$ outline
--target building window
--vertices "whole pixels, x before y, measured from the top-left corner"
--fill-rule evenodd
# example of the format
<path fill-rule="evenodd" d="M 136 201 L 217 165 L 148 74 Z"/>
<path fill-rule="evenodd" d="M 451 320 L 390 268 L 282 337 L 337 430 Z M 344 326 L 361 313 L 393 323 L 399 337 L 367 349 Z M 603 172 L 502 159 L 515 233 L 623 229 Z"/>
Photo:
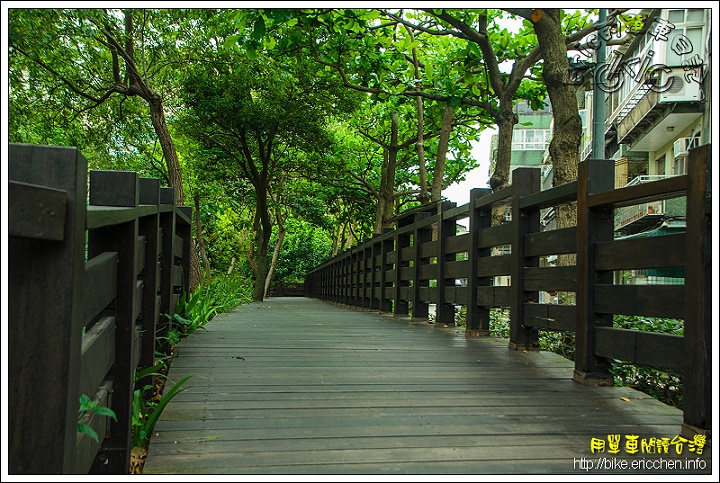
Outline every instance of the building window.
<path fill-rule="evenodd" d="M 512 150 L 545 150 L 550 142 L 551 132 L 549 129 L 515 129 L 513 132 Z"/>
<path fill-rule="evenodd" d="M 705 9 L 678 9 L 668 11 L 668 21 L 672 29 L 669 34 L 669 43 L 666 55 L 665 65 L 672 67 L 677 67 L 684 66 L 694 58 L 705 59 L 704 37 L 703 30 L 705 22 Z M 675 41 L 684 38 L 679 46 L 675 45 Z"/>
<path fill-rule="evenodd" d="M 673 173 L 676 175 L 681 175 L 686 173 L 686 169 L 685 164 L 686 157 L 684 156 L 680 156 L 674 160 L 673 169 Z"/>
<path fill-rule="evenodd" d="M 668 11 L 668 21 L 675 25 L 683 23 L 700 23 L 704 22 L 705 14 L 705 9 L 672 9 Z"/>
<path fill-rule="evenodd" d="M 656 168 L 656 174 L 659 175 L 664 175 L 665 173 L 665 157 L 663 154 L 663 156 L 655 160 Z"/>

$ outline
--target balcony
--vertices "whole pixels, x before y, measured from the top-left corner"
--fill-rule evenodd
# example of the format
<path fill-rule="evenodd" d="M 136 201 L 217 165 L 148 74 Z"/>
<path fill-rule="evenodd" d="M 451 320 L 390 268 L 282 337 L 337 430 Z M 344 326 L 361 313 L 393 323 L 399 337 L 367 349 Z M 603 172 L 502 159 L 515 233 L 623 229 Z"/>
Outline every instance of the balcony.
<path fill-rule="evenodd" d="M 662 71 L 656 85 L 661 86 L 667 85 L 671 87 L 662 92 L 656 92 L 647 83 L 638 84 L 608 120 L 616 127 L 618 143 L 629 145 L 633 151 L 655 151 L 667 143 L 668 133 L 682 131 L 702 115 L 702 97 L 698 82 L 685 82 L 682 68 L 676 68 L 667 73 Z"/>
<path fill-rule="evenodd" d="M 614 230 L 617 236 L 621 237 L 643 232 L 656 227 L 663 221 L 667 213 L 665 200 L 659 200 L 636 205 L 615 209 L 614 218 Z M 672 175 L 643 175 L 635 178 L 626 185 L 626 187 L 672 177 Z"/>

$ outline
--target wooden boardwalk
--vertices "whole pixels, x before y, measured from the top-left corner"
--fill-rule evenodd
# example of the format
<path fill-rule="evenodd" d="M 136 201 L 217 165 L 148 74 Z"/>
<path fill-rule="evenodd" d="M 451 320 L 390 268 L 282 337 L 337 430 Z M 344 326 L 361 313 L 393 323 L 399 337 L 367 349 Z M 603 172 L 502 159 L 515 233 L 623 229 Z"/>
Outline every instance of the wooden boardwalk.
<path fill-rule="evenodd" d="M 686 443 L 679 457 L 673 444 L 666 455 L 626 452 L 627 436 L 637 435 L 640 439 L 673 438 L 681 432 L 682 412 L 635 390 L 617 387 L 586 387 L 572 381 L 572 363 L 552 353 L 510 351 L 505 340 L 493 338 L 464 338 L 462 329 L 442 329 L 423 322 L 351 309 L 313 299 L 287 297 L 249 304 L 217 318 L 180 343 L 168 376 L 175 381 L 192 374 L 188 389 L 171 400 L 154 429 L 144 470 L 145 474 L 538 474 L 600 475 L 610 473 L 666 475 L 711 474 L 710 449 L 706 447 L 700 463 Z M 609 434 L 621 435 L 620 452 L 614 455 L 607 440 Z M 606 442 L 605 451 L 591 452 L 593 437 Z M 646 467 L 622 469 L 621 461 Z M 669 458 L 679 462 L 673 470 L 667 466 Z"/>

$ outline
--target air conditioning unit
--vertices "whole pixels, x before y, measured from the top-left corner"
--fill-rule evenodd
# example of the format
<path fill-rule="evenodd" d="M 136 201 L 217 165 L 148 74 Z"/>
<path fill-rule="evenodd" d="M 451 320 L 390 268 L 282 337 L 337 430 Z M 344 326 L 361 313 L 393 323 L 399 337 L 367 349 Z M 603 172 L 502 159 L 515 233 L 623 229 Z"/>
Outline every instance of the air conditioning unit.
<path fill-rule="evenodd" d="M 662 72 L 658 83 L 656 87 L 665 86 L 669 86 L 663 89 L 658 95 L 659 102 L 664 103 L 689 102 L 696 102 L 702 100 L 701 93 L 700 84 L 694 80 L 686 80 L 684 76 L 684 70 L 675 68 L 670 72 Z"/>
<path fill-rule="evenodd" d="M 683 138 L 677 139 L 674 143 L 673 148 L 674 158 L 681 156 L 687 155 L 689 149 L 695 147 L 695 138 Z"/>
<path fill-rule="evenodd" d="M 673 148 L 674 158 L 682 155 L 686 155 L 688 150 L 688 145 L 691 138 L 680 138 L 674 142 Z"/>

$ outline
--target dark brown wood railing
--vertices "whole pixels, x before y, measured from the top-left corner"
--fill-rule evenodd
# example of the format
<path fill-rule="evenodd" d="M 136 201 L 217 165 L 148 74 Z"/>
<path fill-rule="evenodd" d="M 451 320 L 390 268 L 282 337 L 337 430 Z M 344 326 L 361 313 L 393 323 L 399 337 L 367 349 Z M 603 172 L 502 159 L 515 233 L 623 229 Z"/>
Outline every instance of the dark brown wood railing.
<path fill-rule="evenodd" d="M 8 466 L 10 474 L 80 474 L 95 473 L 128 474 L 131 441 L 131 416 L 136 367 L 151 367 L 155 360 L 155 334 L 161 314 L 173 314 L 181 294 L 189 287 L 189 257 L 191 242 L 191 208 L 175 206 L 173 188 L 161 188 L 158 179 L 141 178 L 135 172 L 90 171 L 88 180 L 87 161 L 76 148 L 10 144 L 8 154 L 9 167 L 8 226 L 9 237 L 8 296 Z M 81 393 L 116 412 L 117 420 L 89 413 L 83 420 L 99 434 L 99 442 L 77 431 L 79 402 Z"/>
<path fill-rule="evenodd" d="M 398 216 L 396 227 L 334 257 L 307 274 L 304 290 L 309 296 L 347 305 L 426 320 L 430 303 L 436 305 L 436 326 L 454 325 L 456 306 L 466 306 L 466 333 L 469 337 L 489 334 L 490 307 L 510 308 L 510 349 L 532 350 L 538 348 L 538 331 L 575 331 L 575 381 L 587 385 L 612 384 L 608 359 L 674 371 L 683 374 L 684 423 L 682 433 L 709 435 L 711 424 L 711 191 L 710 145 L 690 150 L 688 174 L 641 185 L 614 190 L 614 160 L 590 160 L 580 163 L 578 181 L 540 191 L 540 169 L 516 168 L 511 185 L 494 193 L 486 189 L 471 189 L 470 202 L 458 208 L 455 203 L 441 202 L 422 206 Z M 616 240 L 613 233 L 613 209 L 649 201 L 686 197 L 686 233 L 664 236 Z M 613 328 L 613 313 L 684 319 L 684 336 Z M 665 285 L 614 285 L 613 271 L 683 267 L 685 284 Z M 540 210 L 571 201 L 577 201 L 577 226 L 541 231 Z M 540 292 L 574 292 L 575 305 L 540 303 Z M 575 266 L 539 266 L 546 256 L 576 254 Z M 490 221 L 493 207 L 510 206 L 512 220 L 493 227 Z M 508 286 L 493 286 L 493 280 L 500 276 L 510 277 Z M 459 234 L 455 224 L 467 218 L 468 233 Z M 510 252 L 493 256 L 492 247 L 509 246 Z"/>

